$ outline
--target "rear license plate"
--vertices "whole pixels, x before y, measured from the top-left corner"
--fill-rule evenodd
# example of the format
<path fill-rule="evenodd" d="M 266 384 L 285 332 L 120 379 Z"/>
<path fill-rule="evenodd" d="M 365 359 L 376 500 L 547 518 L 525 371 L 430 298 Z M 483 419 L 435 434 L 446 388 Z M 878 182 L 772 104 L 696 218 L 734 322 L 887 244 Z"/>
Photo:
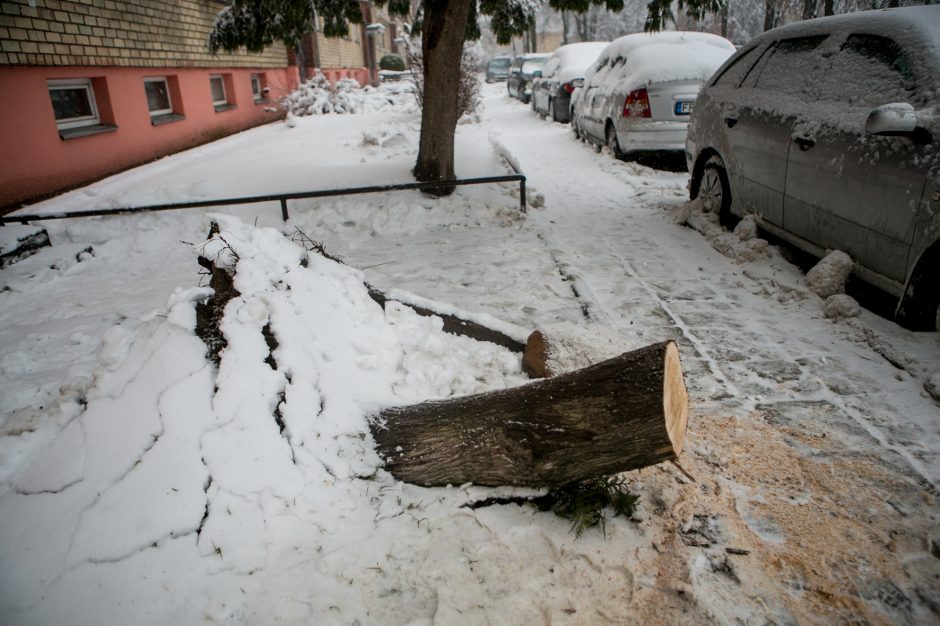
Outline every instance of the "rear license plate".
<path fill-rule="evenodd" d="M 675 103 L 675 115 L 688 115 L 691 113 L 693 106 L 693 101 L 680 101 Z"/>

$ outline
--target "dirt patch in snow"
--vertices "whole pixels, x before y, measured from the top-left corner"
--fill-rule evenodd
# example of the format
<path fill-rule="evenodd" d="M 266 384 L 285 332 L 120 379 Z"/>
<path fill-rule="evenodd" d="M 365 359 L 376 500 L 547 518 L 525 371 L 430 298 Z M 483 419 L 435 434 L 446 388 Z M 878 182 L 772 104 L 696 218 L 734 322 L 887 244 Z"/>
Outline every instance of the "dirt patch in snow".
<path fill-rule="evenodd" d="M 890 455 L 880 458 L 847 443 L 840 433 L 827 432 L 825 414 L 839 410 L 824 402 L 786 402 L 761 406 L 745 420 L 722 417 L 700 419 L 682 463 L 699 481 L 672 510 L 681 512 L 679 531 L 687 546 L 704 545 L 698 558 L 690 555 L 688 575 L 696 601 L 720 614 L 733 604 L 739 618 L 762 615 L 778 623 L 919 623 L 940 618 L 940 561 L 929 552 L 937 515 L 935 490 L 912 475 L 904 462 Z M 748 580 L 748 598 L 739 593 L 735 580 Z M 699 541 L 688 541 L 689 533 Z"/>

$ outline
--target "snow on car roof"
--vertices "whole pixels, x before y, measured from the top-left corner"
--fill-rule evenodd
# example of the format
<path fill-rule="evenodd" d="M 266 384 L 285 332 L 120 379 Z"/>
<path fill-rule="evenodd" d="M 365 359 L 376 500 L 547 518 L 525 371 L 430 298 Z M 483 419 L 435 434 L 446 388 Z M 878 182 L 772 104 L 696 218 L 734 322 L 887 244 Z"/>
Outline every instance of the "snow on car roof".
<path fill-rule="evenodd" d="M 550 77 L 561 82 L 567 82 L 576 78 L 583 77 L 585 71 L 597 58 L 600 53 L 608 46 L 610 42 L 582 42 L 564 45 L 556 49 L 547 63 L 543 71 L 543 76 Z"/>
<path fill-rule="evenodd" d="M 760 36 L 761 40 L 768 37 L 776 38 L 798 36 L 849 30 L 856 31 L 862 30 L 870 33 L 903 40 L 905 34 L 910 34 L 932 47 L 934 56 L 940 53 L 940 8 L 933 6 L 916 6 L 896 8 L 860 11 L 836 16 L 823 17 L 787 25 L 767 32 Z"/>
<path fill-rule="evenodd" d="M 929 68 L 936 67 L 940 58 L 940 9 L 934 5 L 860 11 L 836 16 L 823 17 L 799 22 L 774 29 L 756 37 L 745 48 L 752 49 L 769 41 L 824 34 L 867 34 L 878 35 L 892 39 L 903 45 L 915 66 L 920 67 L 919 78 L 930 80 L 932 87 L 938 88 L 938 73 Z"/>
<path fill-rule="evenodd" d="M 726 39 L 712 34 L 692 32 L 663 32 L 654 34 L 638 33 L 624 36 L 610 43 L 586 73 L 586 85 L 601 87 L 606 90 L 631 90 L 650 83 L 678 80 L 706 80 L 735 50 L 734 45 Z"/>

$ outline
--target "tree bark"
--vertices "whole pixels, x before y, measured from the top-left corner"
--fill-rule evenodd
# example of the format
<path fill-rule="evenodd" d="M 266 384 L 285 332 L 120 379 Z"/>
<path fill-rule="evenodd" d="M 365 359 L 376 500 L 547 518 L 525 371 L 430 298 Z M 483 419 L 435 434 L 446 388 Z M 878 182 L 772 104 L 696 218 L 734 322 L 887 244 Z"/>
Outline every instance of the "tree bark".
<path fill-rule="evenodd" d="M 776 13 L 776 0 L 765 0 L 765 9 L 764 30 L 765 32 L 774 28 L 776 25 L 777 18 Z"/>
<path fill-rule="evenodd" d="M 816 17 L 816 0 L 803 0 L 802 19 L 804 20 L 811 19 Z"/>
<path fill-rule="evenodd" d="M 520 387 L 447 400 L 386 409 L 376 417 L 371 430 L 388 469 L 399 480 L 425 486 L 472 483 L 479 485 L 554 486 L 639 468 L 677 458 L 683 445 L 688 413 L 688 398 L 675 343 L 665 342 L 630 352 L 587 368 Z"/>
<path fill-rule="evenodd" d="M 418 158 L 413 172 L 418 181 L 451 180 L 455 178 L 454 157 L 454 137 L 458 116 L 458 93 L 462 52 L 466 26 L 472 0 L 425 0 L 424 5 L 424 23 L 422 29 L 422 41 L 424 81 L 422 116 Z M 428 191 L 436 195 L 447 195 L 453 192 L 454 186 L 441 186 Z"/>

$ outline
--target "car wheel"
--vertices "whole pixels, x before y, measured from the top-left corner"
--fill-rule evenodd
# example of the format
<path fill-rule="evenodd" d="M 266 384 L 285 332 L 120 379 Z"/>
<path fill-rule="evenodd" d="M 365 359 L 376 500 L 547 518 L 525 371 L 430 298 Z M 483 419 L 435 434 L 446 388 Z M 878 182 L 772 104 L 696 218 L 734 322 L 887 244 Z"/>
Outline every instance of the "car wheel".
<path fill-rule="evenodd" d="M 701 199 L 702 208 L 706 211 L 716 213 L 723 222 L 728 220 L 730 214 L 731 196 L 727 173 L 722 158 L 716 155 L 709 158 L 704 167 L 698 190 L 697 197 Z"/>
<path fill-rule="evenodd" d="M 559 120 L 555 109 L 555 105 L 554 100 L 549 100 L 549 114 L 553 122 L 558 122 Z"/>
<path fill-rule="evenodd" d="M 606 144 L 615 158 L 619 159 L 623 157 L 623 154 L 620 148 L 619 143 L 614 125 L 612 123 L 608 123 L 606 130 Z"/>
<path fill-rule="evenodd" d="M 572 129 L 575 139 L 581 139 L 581 134 L 578 127 L 576 119 L 572 111 L 570 119 L 570 125 Z"/>
<path fill-rule="evenodd" d="M 901 313 L 901 321 L 904 326 L 916 331 L 933 331 L 940 332 L 940 283 L 934 278 L 937 274 L 937 263 L 936 250 L 929 250 L 925 254 L 928 258 L 919 263 L 910 282 L 907 298 L 902 302 Z"/>

